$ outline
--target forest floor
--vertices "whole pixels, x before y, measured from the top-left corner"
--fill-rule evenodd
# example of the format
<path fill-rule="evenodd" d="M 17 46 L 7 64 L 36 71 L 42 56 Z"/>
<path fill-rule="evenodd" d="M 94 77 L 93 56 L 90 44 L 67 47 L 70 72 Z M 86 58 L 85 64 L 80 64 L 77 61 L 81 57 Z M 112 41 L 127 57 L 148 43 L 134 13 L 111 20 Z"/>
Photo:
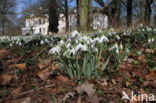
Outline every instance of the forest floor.
<path fill-rule="evenodd" d="M 49 58 L 42 57 L 37 61 L 31 61 L 31 58 L 39 52 L 33 51 L 34 52 L 26 55 L 28 56 L 20 56 L 16 54 L 16 50 L 10 49 L 0 49 L 0 103 L 63 103 L 61 102 L 70 103 L 140 103 L 143 99 L 144 103 L 150 103 L 146 101 L 148 101 L 152 98 L 150 94 L 154 95 L 156 98 L 156 68 L 151 70 L 146 61 L 151 59 L 152 63 L 156 62 L 156 51 L 152 50 L 144 49 L 142 48 L 143 52 L 139 57 L 135 53 L 129 55 L 129 60 L 121 64 L 118 69 L 118 72 L 114 73 L 107 73 L 105 77 L 100 79 L 91 79 L 80 85 L 75 83 L 74 81 L 68 78 L 65 74 L 56 72 L 60 69 L 58 64 L 54 62 Z M 123 93 L 127 93 L 131 100 L 122 100 Z M 25 60 L 26 58 L 32 65 L 26 65 Z M 147 94 L 147 98 L 142 98 L 142 94 Z M 131 98 L 133 92 L 135 97 Z"/>

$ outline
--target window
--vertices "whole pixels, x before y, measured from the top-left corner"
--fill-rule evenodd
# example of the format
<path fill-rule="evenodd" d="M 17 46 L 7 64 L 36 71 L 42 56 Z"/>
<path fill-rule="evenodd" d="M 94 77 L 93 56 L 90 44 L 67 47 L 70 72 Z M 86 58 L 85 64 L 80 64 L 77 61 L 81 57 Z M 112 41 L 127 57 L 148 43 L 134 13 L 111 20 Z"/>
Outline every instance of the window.
<path fill-rule="evenodd" d="M 39 32 L 41 33 L 41 28 L 39 28 Z"/>
<path fill-rule="evenodd" d="M 45 28 L 43 28 L 43 32 L 45 32 Z"/>
<path fill-rule="evenodd" d="M 41 25 L 41 19 L 39 19 L 39 25 Z"/>

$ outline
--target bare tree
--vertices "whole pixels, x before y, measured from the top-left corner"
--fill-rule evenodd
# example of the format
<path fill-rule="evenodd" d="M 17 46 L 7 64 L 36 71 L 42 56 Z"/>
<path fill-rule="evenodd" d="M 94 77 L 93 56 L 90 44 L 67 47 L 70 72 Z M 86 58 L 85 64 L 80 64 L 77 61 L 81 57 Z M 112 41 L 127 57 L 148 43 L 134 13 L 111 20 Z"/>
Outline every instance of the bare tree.
<path fill-rule="evenodd" d="M 128 27 L 131 26 L 132 22 L 132 14 L 133 4 L 133 0 L 127 0 L 127 7 L 126 5 L 127 9 L 127 25 Z"/>
<path fill-rule="evenodd" d="M 145 1 L 145 5 L 144 9 L 145 7 L 144 14 L 144 20 L 147 25 L 149 25 L 151 20 L 152 9 L 151 6 L 154 0 L 147 0 Z"/>
<path fill-rule="evenodd" d="M 79 0 L 78 3 L 79 10 L 78 8 L 79 12 L 78 10 L 79 18 L 79 30 L 84 31 L 88 31 L 90 26 L 89 24 L 90 20 L 90 19 L 89 15 L 90 11 L 91 0 Z"/>
<path fill-rule="evenodd" d="M 1 35 L 4 35 L 5 33 L 5 28 L 8 23 L 9 25 L 10 20 L 9 19 L 10 16 L 15 14 L 13 7 L 15 6 L 15 0 L 4 0 L 0 1 L 0 25 Z"/>
<path fill-rule="evenodd" d="M 49 0 L 49 32 L 57 33 L 58 31 L 58 27 L 57 29 L 58 25 L 58 18 L 59 20 L 58 11 L 57 7 L 58 9 L 57 2 L 56 0 Z"/>

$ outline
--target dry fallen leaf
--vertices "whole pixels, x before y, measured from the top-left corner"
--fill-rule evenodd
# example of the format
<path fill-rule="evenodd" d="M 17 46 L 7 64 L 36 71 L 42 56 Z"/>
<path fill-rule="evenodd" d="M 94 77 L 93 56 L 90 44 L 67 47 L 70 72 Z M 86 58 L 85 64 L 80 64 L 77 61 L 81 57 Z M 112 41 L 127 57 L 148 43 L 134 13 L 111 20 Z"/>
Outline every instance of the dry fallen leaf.
<path fill-rule="evenodd" d="M 16 95 L 20 93 L 22 89 L 22 87 L 19 87 L 17 88 L 12 91 L 11 92 L 12 95 Z"/>
<path fill-rule="evenodd" d="M 146 75 L 146 79 L 149 80 L 151 80 L 154 76 L 155 78 L 156 72 L 156 71 L 151 71 Z"/>
<path fill-rule="evenodd" d="M 55 78 L 60 81 L 69 85 L 75 86 L 74 85 L 76 84 L 73 82 L 68 78 L 62 75 L 60 75 Z"/>
<path fill-rule="evenodd" d="M 30 97 L 26 97 L 22 102 L 19 103 L 31 103 L 31 98 Z"/>
<path fill-rule="evenodd" d="M 14 66 L 18 69 L 22 69 L 20 70 L 25 69 L 26 69 L 26 64 L 16 64 Z"/>
<path fill-rule="evenodd" d="M 93 89 L 94 85 L 95 84 L 90 84 L 87 82 L 83 84 L 82 85 L 75 88 L 77 92 L 78 93 L 85 92 L 89 95 L 87 96 L 93 96 L 95 94 L 95 90 Z"/>
<path fill-rule="evenodd" d="M 50 71 L 47 67 L 47 69 L 43 70 L 39 72 L 38 71 L 38 76 L 39 76 L 41 80 L 46 81 L 47 81 L 51 73 L 51 69 Z"/>
<path fill-rule="evenodd" d="M 142 55 L 138 57 L 138 60 L 144 60 L 145 59 L 145 55 Z"/>
<path fill-rule="evenodd" d="M 115 79 L 112 79 L 112 82 L 115 86 L 117 83 Z"/>
<path fill-rule="evenodd" d="M 145 52 L 148 53 L 154 53 L 154 50 L 152 49 L 145 49 Z"/>
<path fill-rule="evenodd" d="M 53 70 L 58 70 L 60 68 L 59 65 L 60 64 L 54 63 L 50 66 L 48 67 Z"/>
<path fill-rule="evenodd" d="M 62 100 L 64 102 L 68 101 L 66 100 L 69 99 L 71 96 L 73 99 L 76 93 L 74 92 L 69 92 L 69 94 L 68 92 Z"/>
<path fill-rule="evenodd" d="M 104 79 L 101 79 L 97 80 L 97 83 L 102 86 L 107 86 L 108 84 L 107 80 L 103 78 Z"/>
<path fill-rule="evenodd" d="M 76 103 L 81 103 L 82 99 L 81 96 L 79 96 Z"/>
<path fill-rule="evenodd" d="M 10 83 L 12 79 L 13 80 L 15 77 L 15 75 L 13 74 L 3 74 L 1 75 L 0 76 L 0 84 L 1 84 L 5 85 Z"/>
<path fill-rule="evenodd" d="M 101 103 L 99 102 L 103 99 L 101 98 L 99 98 L 96 96 L 90 96 L 86 98 L 87 103 Z"/>

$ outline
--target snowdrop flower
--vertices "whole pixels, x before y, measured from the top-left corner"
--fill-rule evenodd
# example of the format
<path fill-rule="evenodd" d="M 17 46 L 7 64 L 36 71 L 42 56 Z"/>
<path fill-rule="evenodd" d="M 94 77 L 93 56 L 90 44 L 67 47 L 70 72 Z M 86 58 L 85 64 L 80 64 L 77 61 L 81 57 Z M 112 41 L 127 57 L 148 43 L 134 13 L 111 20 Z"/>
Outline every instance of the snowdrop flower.
<path fill-rule="evenodd" d="M 127 35 L 127 32 L 124 32 L 123 35 Z"/>
<path fill-rule="evenodd" d="M 50 41 L 47 39 L 45 39 L 45 43 L 46 41 L 49 45 Z"/>
<path fill-rule="evenodd" d="M 113 45 L 109 50 L 110 51 L 114 49 L 118 49 L 118 44 L 117 43 Z"/>
<path fill-rule="evenodd" d="M 120 49 L 116 48 L 116 53 L 119 54 L 119 50 Z"/>
<path fill-rule="evenodd" d="M 90 38 L 89 37 L 89 42 L 92 43 L 96 42 L 95 41 L 94 39 Z"/>
<path fill-rule="evenodd" d="M 101 38 L 102 39 L 104 40 L 102 41 L 109 42 L 108 38 L 107 37 L 103 35 Z"/>
<path fill-rule="evenodd" d="M 147 27 L 147 30 L 149 31 L 153 30 L 149 27 Z"/>
<path fill-rule="evenodd" d="M 10 47 L 14 46 L 12 45 L 14 44 L 10 43 Z"/>
<path fill-rule="evenodd" d="M 69 42 L 66 46 L 66 48 L 69 48 L 71 45 Z"/>
<path fill-rule="evenodd" d="M 69 51 L 70 56 L 71 54 L 75 55 L 76 53 L 76 49 L 74 48 Z"/>
<path fill-rule="evenodd" d="M 58 46 L 54 47 L 49 51 L 49 54 L 60 54 L 61 48 Z"/>
<path fill-rule="evenodd" d="M 86 44 L 82 45 L 83 44 L 78 44 L 76 47 L 76 51 L 80 50 L 79 49 L 83 51 L 87 51 L 88 50 L 88 46 Z"/>
<path fill-rule="evenodd" d="M 75 30 L 76 31 L 72 32 L 71 36 L 72 38 L 79 37 L 80 36 L 79 32 Z"/>
<path fill-rule="evenodd" d="M 112 33 L 110 32 L 107 34 L 110 36 L 112 36 Z"/>
<path fill-rule="evenodd" d="M 94 52 L 98 52 L 98 49 L 94 47 L 92 48 Z"/>
<path fill-rule="evenodd" d="M 23 45 L 21 44 L 23 43 L 19 42 L 19 46 Z"/>
<path fill-rule="evenodd" d="M 120 49 L 122 50 L 123 49 L 123 45 L 121 43 L 120 45 Z"/>
<path fill-rule="evenodd" d="M 154 38 L 152 38 L 151 41 L 154 42 Z"/>
<path fill-rule="evenodd" d="M 60 44 L 64 44 L 64 41 L 62 40 L 61 39 Z"/>
<path fill-rule="evenodd" d="M 120 38 L 117 34 L 116 37 L 119 41 L 120 39 Z"/>
<path fill-rule="evenodd" d="M 44 43 L 44 41 L 42 39 L 40 43 L 42 46 Z"/>
<path fill-rule="evenodd" d="M 143 24 L 140 24 L 140 27 L 143 27 Z"/>

